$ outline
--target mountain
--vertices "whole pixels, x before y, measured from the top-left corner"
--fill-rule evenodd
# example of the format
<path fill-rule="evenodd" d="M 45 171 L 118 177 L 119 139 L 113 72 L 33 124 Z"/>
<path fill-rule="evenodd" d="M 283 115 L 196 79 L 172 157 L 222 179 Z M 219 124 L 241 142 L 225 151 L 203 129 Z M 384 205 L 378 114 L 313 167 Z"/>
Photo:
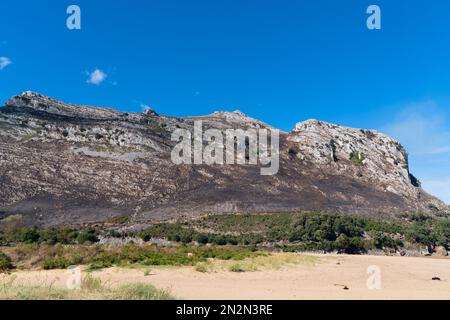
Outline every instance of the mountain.
<path fill-rule="evenodd" d="M 182 128 L 192 131 L 196 120 L 201 120 L 205 128 L 227 129 L 272 128 L 266 124 L 239 112 L 218 112 L 202 117 L 177 118 L 160 115 L 151 110 L 141 113 L 126 113 L 107 108 L 91 107 L 64 103 L 36 93 L 26 92 L 9 100 L 0 109 L 0 220 L 12 215 L 20 216 L 25 224 L 42 226 L 98 222 L 121 216 L 130 216 L 131 222 L 136 224 L 214 213 L 321 211 L 367 215 L 394 215 L 419 212 L 432 214 L 449 209 L 445 204 L 422 189 L 418 180 L 409 171 L 407 153 L 400 143 L 376 131 L 349 128 L 315 120 L 301 122 L 290 132 L 280 132 L 280 156 L 279 173 L 271 176 L 261 176 L 259 167 L 254 165 L 176 165 L 171 160 L 171 152 L 176 143 L 170 139 L 173 131 Z"/>

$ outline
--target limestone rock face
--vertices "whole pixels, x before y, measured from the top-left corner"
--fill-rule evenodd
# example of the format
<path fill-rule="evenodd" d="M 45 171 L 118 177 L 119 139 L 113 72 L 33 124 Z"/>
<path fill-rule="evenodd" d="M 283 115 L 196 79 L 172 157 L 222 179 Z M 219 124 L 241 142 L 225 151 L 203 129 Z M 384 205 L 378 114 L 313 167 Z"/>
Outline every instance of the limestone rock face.
<path fill-rule="evenodd" d="M 175 165 L 171 160 L 170 154 L 176 142 L 171 140 L 172 131 L 179 128 L 193 130 L 194 121 L 202 120 L 204 128 L 229 129 L 250 129 L 271 127 L 238 111 L 232 112 L 219 111 L 209 116 L 178 118 L 159 115 L 155 112 L 127 113 L 107 108 L 83 106 L 64 103 L 36 93 L 26 92 L 9 100 L 0 109 L 0 219 L 13 215 L 22 217 L 24 223 L 31 225 L 67 225 L 103 221 L 116 216 L 130 215 L 132 224 L 137 224 L 209 213 L 324 211 L 370 215 L 391 215 L 418 212 L 433 214 L 449 209 L 441 201 L 423 191 L 418 182 L 409 172 L 407 153 L 400 144 L 385 135 L 373 131 L 348 128 L 314 120 L 299 123 L 291 133 L 280 132 L 280 170 L 275 176 L 260 176 L 260 166 L 248 165 Z"/>
<path fill-rule="evenodd" d="M 298 123 L 288 139 L 298 143 L 300 159 L 310 161 L 327 170 L 331 170 L 338 174 L 350 176 L 363 181 L 385 192 L 390 192 L 407 197 L 420 197 L 421 190 L 416 188 L 413 184 L 413 177 L 409 172 L 408 155 L 400 143 L 385 135 L 375 131 L 349 128 L 315 120 L 310 120 Z"/>
<path fill-rule="evenodd" d="M 88 117 L 94 119 L 114 119 L 120 117 L 121 113 L 115 110 L 106 108 L 90 107 L 76 105 L 66 104 L 45 96 L 33 92 L 27 91 L 18 96 L 13 97 L 6 102 L 6 107 L 17 108 L 30 108 L 36 111 L 39 111 L 51 114 L 55 114 L 63 116 L 70 116 L 74 117 L 77 116 Z"/>

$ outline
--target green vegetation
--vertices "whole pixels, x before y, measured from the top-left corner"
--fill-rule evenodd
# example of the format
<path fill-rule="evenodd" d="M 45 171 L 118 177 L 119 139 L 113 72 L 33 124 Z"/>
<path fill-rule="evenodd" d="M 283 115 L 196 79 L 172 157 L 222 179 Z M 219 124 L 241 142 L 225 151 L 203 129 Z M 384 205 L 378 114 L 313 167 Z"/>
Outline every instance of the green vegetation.
<path fill-rule="evenodd" d="M 78 244 L 95 243 L 99 241 L 95 232 L 96 231 L 90 230 L 88 231 L 82 231 L 78 233 L 76 240 Z"/>
<path fill-rule="evenodd" d="M 113 299 L 116 300 L 171 300 L 175 299 L 170 295 L 170 293 L 164 290 L 159 290 L 152 286 L 147 284 L 130 284 L 132 285 L 127 285 L 120 288 L 113 294 Z"/>
<path fill-rule="evenodd" d="M 263 253 L 237 261 L 231 260 L 209 260 L 205 262 L 198 263 L 195 267 L 195 270 L 202 273 L 227 271 L 232 272 L 252 272 L 260 270 L 277 270 L 290 265 L 294 265 L 313 266 L 321 260 L 319 257 L 303 254 L 293 254 L 287 253 L 273 252 L 271 253 Z"/>
<path fill-rule="evenodd" d="M 355 152 L 352 152 L 350 155 L 350 159 L 354 164 L 359 166 L 363 165 L 365 158 L 366 160 L 366 155 L 363 153 L 359 151 Z"/>
<path fill-rule="evenodd" d="M 14 267 L 12 263 L 11 258 L 2 252 L 0 252 L 0 273 L 9 271 L 10 270 Z"/>
<path fill-rule="evenodd" d="M 130 218 L 129 216 L 117 216 L 119 217 L 115 217 L 108 220 L 107 222 L 116 225 L 123 225 L 128 223 Z"/>
<path fill-rule="evenodd" d="M 204 273 L 208 272 L 208 267 L 206 263 L 199 263 L 195 266 L 195 270 L 198 272 Z"/>
<path fill-rule="evenodd" d="M 156 289 L 154 286 L 146 284 L 131 284 L 115 288 L 108 287 L 100 280 L 88 275 L 82 279 L 81 290 L 70 290 L 63 288 L 58 288 L 53 285 L 45 286 L 28 286 L 21 284 L 16 284 L 13 276 L 0 282 L 0 300 L 173 300 L 174 298 L 168 291 Z"/>
<path fill-rule="evenodd" d="M 198 232 L 191 228 L 187 228 L 181 223 L 168 224 L 164 223 L 155 225 L 148 229 L 147 229 L 138 234 L 144 241 L 148 241 L 153 238 L 164 238 L 170 241 L 180 242 L 186 244 L 196 241 L 200 244 L 206 244 L 208 243 L 221 246 L 229 244 L 230 245 L 239 245 L 239 236 L 219 234 Z M 242 244 L 250 244 L 250 238 Z M 253 240 L 252 243 L 257 243 L 258 241 Z"/>
<path fill-rule="evenodd" d="M 32 244 L 25 244 L 9 249 L 10 256 L 14 258 L 14 262 L 19 266 L 24 268 L 31 267 L 39 267 L 47 270 L 52 269 L 64 269 L 72 265 L 88 265 L 90 271 L 116 266 L 124 267 L 133 265 L 154 266 L 194 266 L 199 263 L 208 261 L 210 259 L 237 261 L 260 254 L 251 251 L 247 248 L 233 247 L 190 247 L 184 246 L 164 247 L 160 247 L 153 245 L 137 245 L 131 244 L 118 247 L 112 247 L 101 245 L 76 246 L 58 245 Z"/>
<path fill-rule="evenodd" d="M 231 272 L 235 272 L 239 273 L 241 272 L 245 272 L 244 268 L 239 264 L 234 264 L 230 266 L 230 270 Z"/>
<path fill-rule="evenodd" d="M 266 245 L 274 246 L 286 251 L 323 250 L 328 252 L 335 251 L 350 253 L 362 253 L 372 249 L 399 249 L 408 243 L 425 246 L 432 248 L 439 245 L 449 248 L 450 236 L 450 219 L 446 217 L 435 218 L 419 214 L 397 218 L 374 218 L 326 213 L 293 213 L 291 214 L 260 214 L 208 216 L 197 220 L 183 221 L 159 224 L 141 232 L 139 236 L 146 241 L 152 238 L 162 238 L 186 244 L 195 241 L 200 244 L 210 243 L 216 245 L 241 245 L 245 246 Z"/>
<path fill-rule="evenodd" d="M 364 253 L 374 249 L 387 250 L 399 250 L 410 247 L 420 249 L 427 247 L 431 250 L 438 246 L 444 246 L 448 251 L 450 240 L 450 220 L 448 215 L 430 216 L 419 214 L 377 218 L 327 213 L 304 213 L 222 215 L 208 216 L 194 220 L 181 220 L 176 222 L 156 224 L 136 234 L 121 234 L 115 231 L 86 228 L 79 230 L 64 228 L 59 229 L 53 228 L 48 229 L 28 228 L 18 226 L 15 218 L 8 217 L 0 222 L 0 246 L 4 246 L 11 263 L 19 267 L 40 267 L 46 269 L 61 269 L 73 265 L 88 265 L 91 271 L 116 265 L 120 266 L 138 264 L 148 266 L 195 266 L 210 259 L 241 261 L 249 257 L 258 255 L 257 250 L 270 250 L 290 252 L 303 251 L 319 251 L 355 254 Z M 173 242 L 173 246 L 162 247 L 153 245 L 122 245 L 114 248 L 104 245 L 95 245 L 101 233 L 107 236 L 116 237 L 130 236 L 139 237 L 148 242 L 153 239 L 166 239 Z M 9 269 L 7 259 L 0 255 L 0 269 Z"/>
<path fill-rule="evenodd" d="M 67 228 L 57 228 L 39 229 L 36 227 L 29 228 L 12 225 L 3 222 L 0 226 L 0 246 L 6 246 L 18 244 L 31 244 L 35 243 L 42 244 L 84 244 L 88 242 L 93 243 L 98 242 L 98 231 L 94 230 L 79 230 Z"/>

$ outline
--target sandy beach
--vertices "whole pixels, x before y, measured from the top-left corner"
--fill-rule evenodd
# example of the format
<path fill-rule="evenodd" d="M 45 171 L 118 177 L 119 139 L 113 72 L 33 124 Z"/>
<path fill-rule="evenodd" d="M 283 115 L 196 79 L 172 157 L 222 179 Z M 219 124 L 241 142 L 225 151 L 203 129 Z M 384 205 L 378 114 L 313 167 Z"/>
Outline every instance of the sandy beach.
<path fill-rule="evenodd" d="M 168 289 L 176 298 L 183 299 L 292 299 L 331 299 L 335 300 L 360 299 L 450 299 L 450 258 L 409 258 L 409 257 L 325 255 L 317 257 L 317 262 L 313 264 L 288 265 L 275 269 L 265 269 L 252 272 L 241 272 L 219 271 L 202 273 L 197 271 L 192 267 L 152 268 L 145 269 L 135 268 L 112 268 L 90 273 L 91 275 L 102 280 L 105 285 L 113 287 L 131 283 L 149 283 L 161 289 Z M 14 283 L 64 287 L 68 276 L 66 270 L 53 270 L 49 271 L 19 271 L 7 276 L 0 276 L 2 280 L 14 278 Z M 367 268 L 371 266 L 377 266 L 381 272 L 381 288 L 370 290 L 367 285 L 368 276 Z M 437 277 L 441 280 L 432 279 Z"/>

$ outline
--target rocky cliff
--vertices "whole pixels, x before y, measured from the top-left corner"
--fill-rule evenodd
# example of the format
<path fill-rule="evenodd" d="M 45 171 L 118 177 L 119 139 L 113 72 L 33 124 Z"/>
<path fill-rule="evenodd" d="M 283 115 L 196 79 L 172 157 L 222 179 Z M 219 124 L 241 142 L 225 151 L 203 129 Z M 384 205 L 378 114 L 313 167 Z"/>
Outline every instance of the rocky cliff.
<path fill-rule="evenodd" d="M 275 176 L 260 176 L 260 167 L 249 165 L 174 165 L 169 157 L 172 149 L 171 133 L 178 128 L 192 129 L 194 120 L 202 120 L 205 127 L 223 130 L 230 128 L 269 128 L 271 127 L 240 112 L 217 112 L 209 116 L 190 118 L 176 118 L 159 115 L 151 111 L 143 113 L 124 113 L 112 109 L 68 104 L 31 92 L 26 92 L 9 100 L 0 110 L 0 219 L 13 214 L 21 216 L 26 224 L 47 225 L 72 224 L 102 221 L 118 216 L 130 215 L 132 223 L 138 223 L 211 213 L 262 212 L 327 211 L 368 215 L 386 214 L 391 215 L 416 212 L 435 213 L 448 208 L 445 204 L 422 190 L 419 181 L 409 173 L 407 152 L 399 143 L 385 135 L 374 131 L 349 128 L 314 120 L 299 123 L 292 132 L 280 134 L 280 170 Z"/>

